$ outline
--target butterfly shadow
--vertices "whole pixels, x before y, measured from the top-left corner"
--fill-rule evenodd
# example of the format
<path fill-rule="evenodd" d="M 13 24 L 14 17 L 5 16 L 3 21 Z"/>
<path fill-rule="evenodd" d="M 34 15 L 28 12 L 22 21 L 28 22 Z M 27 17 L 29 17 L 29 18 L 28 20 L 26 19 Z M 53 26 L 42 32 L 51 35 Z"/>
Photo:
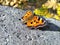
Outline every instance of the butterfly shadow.
<path fill-rule="evenodd" d="M 37 29 L 44 31 L 60 31 L 60 27 L 59 27 L 56 25 L 52 23 L 47 23 L 49 24 L 44 27 L 40 28 Z"/>

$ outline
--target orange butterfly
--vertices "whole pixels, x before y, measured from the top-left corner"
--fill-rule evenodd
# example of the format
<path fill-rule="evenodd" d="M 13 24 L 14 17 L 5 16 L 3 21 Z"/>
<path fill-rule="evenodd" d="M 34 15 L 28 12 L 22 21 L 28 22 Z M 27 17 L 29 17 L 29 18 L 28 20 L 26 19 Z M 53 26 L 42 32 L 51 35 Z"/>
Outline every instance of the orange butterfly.
<path fill-rule="evenodd" d="M 25 12 L 27 13 L 22 17 L 23 22 L 29 27 L 36 27 L 40 26 L 41 27 L 45 26 L 46 21 L 42 18 L 33 14 L 32 11 L 28 10 L 30 11 Z"/>

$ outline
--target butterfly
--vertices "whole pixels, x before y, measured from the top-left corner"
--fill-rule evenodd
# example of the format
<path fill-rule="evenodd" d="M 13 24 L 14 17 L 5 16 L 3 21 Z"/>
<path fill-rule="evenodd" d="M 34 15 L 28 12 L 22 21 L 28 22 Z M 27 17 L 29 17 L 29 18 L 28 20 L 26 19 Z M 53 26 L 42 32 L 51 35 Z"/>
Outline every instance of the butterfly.
<path fill-rule="evenodd" d="M 42 27 L 46 26 L 46 20 L 41 17 L 34 14 L 33 13 L 32 11 L 28 10 L 22 18 L 23 22 L 23 23 L 27 25 L 27 27 L 34 27 L 32 28 Z"/>

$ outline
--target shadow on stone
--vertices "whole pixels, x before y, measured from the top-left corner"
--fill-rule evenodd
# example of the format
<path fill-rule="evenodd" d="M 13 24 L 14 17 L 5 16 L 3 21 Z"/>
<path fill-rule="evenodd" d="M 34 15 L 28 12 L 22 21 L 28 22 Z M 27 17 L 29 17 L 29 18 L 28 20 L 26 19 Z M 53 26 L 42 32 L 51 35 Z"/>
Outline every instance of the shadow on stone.
<path fill-rule="evenodd" d="M 59 27 L 56 25 L 52 23 L 48 23 L 48 25 L 42 28 L 38 28 L 39 30 L 46 31 L 60 31 L 60 27 Z"/>

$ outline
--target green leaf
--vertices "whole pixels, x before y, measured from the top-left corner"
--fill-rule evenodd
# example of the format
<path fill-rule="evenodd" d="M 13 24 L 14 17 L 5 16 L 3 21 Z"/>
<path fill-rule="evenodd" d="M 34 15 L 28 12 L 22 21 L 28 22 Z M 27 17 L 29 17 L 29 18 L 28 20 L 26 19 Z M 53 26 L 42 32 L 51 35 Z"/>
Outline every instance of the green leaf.
<path fill-rule="evenodd" d="M 42 7 L 38 9 L 42 12 L 44 12 L 48 9 Z"/>

